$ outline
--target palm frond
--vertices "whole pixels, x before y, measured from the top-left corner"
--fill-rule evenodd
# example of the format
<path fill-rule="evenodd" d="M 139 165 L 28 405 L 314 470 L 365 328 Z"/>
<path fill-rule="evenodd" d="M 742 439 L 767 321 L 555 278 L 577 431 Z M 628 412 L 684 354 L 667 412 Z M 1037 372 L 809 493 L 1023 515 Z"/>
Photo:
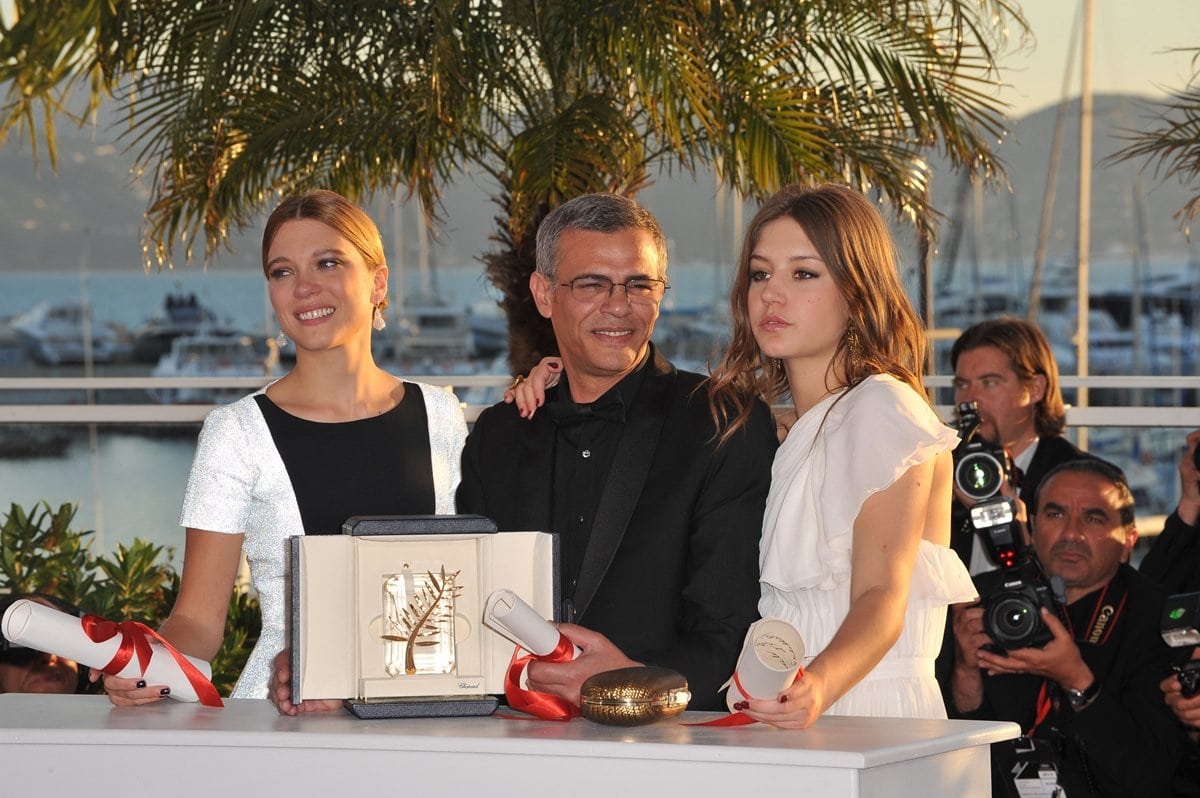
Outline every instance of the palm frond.
<path fill-rule="evenodd" d="M 1200 73 L 1196 73 L 1186 88 L 1174 94 L 1166 100 L 1153 106 L 1157 110 L 1149 126 L 1139 131 L 1127 131 L 1124 137 L 1128 144 L 1108 158 L 1103 163 L 1113 163 L 1132 160 L 1143 160 L 1159 179 L 1175 179 L 1185 185 L 1200 184 Z M 1190 222 L 1200 215 L 1200 189 L 1175 214 L 1185 232 L 1189 232 Z"/>

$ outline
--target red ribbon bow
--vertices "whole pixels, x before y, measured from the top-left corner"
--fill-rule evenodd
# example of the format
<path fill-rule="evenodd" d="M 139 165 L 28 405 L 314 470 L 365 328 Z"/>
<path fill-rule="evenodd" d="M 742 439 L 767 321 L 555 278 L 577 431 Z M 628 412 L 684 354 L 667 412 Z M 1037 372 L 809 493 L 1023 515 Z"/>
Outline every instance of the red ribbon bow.
<path fill-rule="evenodd" d="M 142 623 L 136 621 L 114 622 L 92 615 L 84 615 L 81 619 L 81 625 L 84 632 L 92 642 L 101 643 L 120 635 L 121 641 L 118 649 L 110 662 L 100 670 L 104 673 L 117 676 L 136 655 L 141 674 L 145 673 L 154 654 L 150 641 L 154 640 L 163 646 L 176 662 L 195 691 L 202 706 L 221 707 L 223 703 L 215 687 L 185 656 L 154 630 Z"/>
<path fill-rule="evenodd" d="M 522 649 L 519 645 L 515 650 L 505 677 L 505 694 L 510 707 L 547 720 L 566 721 L 580 714 L 579 708 L 564 699 L 545 693 L 520 688 L 520 679 L 523 669 L 533 660 L 559 663 L 572 661 L 574 654 L 574 645 L 567 637 L 560 635 L 559 641 L 554 650 L 544 655 L 527 654 L 520 656 Z"/>

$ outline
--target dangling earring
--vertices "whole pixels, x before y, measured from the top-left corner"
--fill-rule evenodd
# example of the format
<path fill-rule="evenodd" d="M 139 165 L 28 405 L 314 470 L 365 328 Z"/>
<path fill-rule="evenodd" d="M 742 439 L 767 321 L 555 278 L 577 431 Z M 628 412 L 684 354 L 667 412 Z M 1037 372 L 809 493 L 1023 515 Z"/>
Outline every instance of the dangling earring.
<path fill-rule="evenodd" d="M 289 340 L 281 329 L 280 332 L 275 336 L 274 340 L 276 344 L 279 348 L 283 348 L 288 344 Z"/>
<path fill-rule="evenodd" d="M 852 364 L 863 359 L 864 352 L 863 347 L 856 330 L 853 326 L 848 326 L 846 334 L 846 342 L 849 362 Z"/>
<path fill-rule="evenodd" d="M 372 328 L 376 331 L 383 331 L 386 327 L 386 321 L 383 315 L 382 310 L 383 303 L 374 305 L 373 310 Z"/>

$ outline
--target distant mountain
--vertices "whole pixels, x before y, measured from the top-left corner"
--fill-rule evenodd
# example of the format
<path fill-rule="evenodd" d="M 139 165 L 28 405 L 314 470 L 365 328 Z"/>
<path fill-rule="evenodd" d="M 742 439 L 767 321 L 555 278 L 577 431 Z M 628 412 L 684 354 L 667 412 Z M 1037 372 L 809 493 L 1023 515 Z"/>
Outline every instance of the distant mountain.
<path fill-rule="evenodd" d="M 59 169 L 53 172 L 43 149 L 36 170 L 28 144 L 13 134 L 0 154 L 0 271 L 37 269 L 72 270 L 85 255 L 92 269 L 141 269 L 139 232 L 148 197 L 146 185 L 130 178 L 131 156 L 112 143 L 115 136 L 107 126 L 80 130 L 67 123 L 59 127 Z M 1039 222 L 1057 108 L 1047 108 L 1018 120 L 998 151 L 1007 165 L 1012 191 L 992 189 L 984 191 L 980 224 L 973 223 L 973 200 L 957 204 L 958 178 L 943 165 L 935 166 L 934 202 L 942 212 L 965 227 L 958 257 L 961 262 L 972 246 L 981 260 L 1002 261 L 1019 255 L 1023 263 L 1031 260 Z M 1092 250 L 1094 257 L 1120 257 L 1130 253 L 1139 233 L 1135 222 L 1135 187 L 1140 184 L 1145 196 L 1145 237 L 1153 257 L 1184 254 L 1188 245 L 1173 216 L 1189 194 L 1184 187 L 1159 181 L 1139 164 L 1125 163 L 1093 170 Z M 712 177 L 666 176 L 642 194 L 642 201 L 658 214 L 672 242 L 673 263 L 731 262 L 738 234 L 732 214 L 721 227 L 716 216 Z M 441 266 L 479 268 L 477 257 L 488 248 L 497 210 L 487 197 L 492 188 L 485 180 L 464 178 L 446 191 L 440 240 L 433 246 L 433 260 Z M 1077 103 L 1071 103 L 1054 211 L 1049 258 L 1070 259 L 1075 249 L 1078 117 Z M 1094 105 L 1094 159 L 1097 163 L 1121 146 L 1120 133 L 1144 123 L 1146 101 L 1132 96 L 1097 96 Z M 257 268 L 258 226 L 234 238 L 234 253 L 223 253 L 215 260 L 215 268 Z M 390 251 L 394 224 L 387 198 L 377 198 L 370 210 L 380 225 Z M 406 262 L 416 264 L 417 237 L 410 210 L 404 235 Z M 944 226 L 941 241 L 946 244 L 949 228 Z M 746 208 L 742 225 L 754 209 Z"/>
<path fill-rule="evenodd" d="M 1125 162 L 1101 166 L 1101 162 L 1128 143 L 1122 138 L 1137 127 L 1149 127 L 1150 99 L 1126 95 L 1096 95 L 1093 105 L 1093 161 L 1091 203 L 1091 252 L 1094 259 L 1130 257 L 1140 236 L 1146 243 L 1150 257 L 1183 257 L 1190 248 L 1174 214 L 1199 187 L 1159 180 L 1145 163 Z M 981 260 L 1005 261 L 1019 255 L 1022 263 L 1032 261 L 1042 214 L 1058 107 L 1053 105 L 1017 120 L 997 152 L 1004 162 L 1011 189 L 984 189 L 980 221 L 976 229 L 973 198 L 969 192 L 964 203 L 958 204 L 959 179 L 942 167 L 937 169 L 933 194 L 936 205 L 950 220 L 963 225 L 964 238 L 958 259 L 966 258 L 973 230 L 979 231 L 975 244 Z M 1079 171 L 1079 102 L 1068 102 L 1047 253 L 1049 261 L 1074 259 L 1076 253 Z M 950 235 L 945 224 L 940 240 L 947 245 Z M 1142 201 L 1143 222 L 1136 221 Z"/>

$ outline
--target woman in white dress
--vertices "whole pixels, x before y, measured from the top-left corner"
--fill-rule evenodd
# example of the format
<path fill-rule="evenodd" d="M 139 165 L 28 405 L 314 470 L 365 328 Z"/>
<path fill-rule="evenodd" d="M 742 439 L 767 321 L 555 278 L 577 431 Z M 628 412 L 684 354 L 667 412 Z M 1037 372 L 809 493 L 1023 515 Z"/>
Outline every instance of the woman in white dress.
<path fill-rule="evenodd" d="M 402 380 L 376 365 L 371 352 L 372 330 L 383 330 L 388 271 L 379 230 L 363 211 L 333 191 L 314 191 L 284 200 L 269 217 L 263 235 L 262 264 L 275 317 L 295 348 L 296 362 L 288 374 L 254 394 L 212 411 L 204 423 L 186 490 L 181 520 L 187 534 L 180 594 L 160 633 L 182 652 L 208 661 L 218 652 L 241 553 L 244 549 L 262 611 L 262 632 L 232 696 L 266 698 L 275 658 L 284 645 L 285 538 L 303 534 L 335 534 L 350 515 L 453 513 L 466 427 L 460 402 L 442 388 Z M 104 684 L 114 704 L 143 704 L 167 695 L 164 686 L 105 675 Z M 302 708 L 290 705 L 286 674 L 275 673 L 274 699 L 283 713 L 338 707 L 341 702 L 306 702 Z"/>
<path fill-rule="evenodd" d="M 823 714 L 942 718 L 946 715 L 934 672 L 948 604 L 973 599 L 975 592 L 965 568 L 949 547 L 952 455 L 958 436 L 935 416 L 918 378 L 926 355 L 923 328 L 900 284 L 894 245 L 878 211 L 862 194 L 845 186 L 787 187 L 765 203 L 748 227 L 731 292 L 732 340 L 709 385 L 715 414 L 732 406 L 724 420 L 726 436 L 745 422 L 755 396 L 774 402 L 789 393 L 797 416 L 776 456 L 760 549 L 761 615 L 786 619 L 802 633 L 809 656 L 799 677 L 777 696 L 752 697 L 736 707 L 757 720 L 786 728 L 806 728 Z"/>

